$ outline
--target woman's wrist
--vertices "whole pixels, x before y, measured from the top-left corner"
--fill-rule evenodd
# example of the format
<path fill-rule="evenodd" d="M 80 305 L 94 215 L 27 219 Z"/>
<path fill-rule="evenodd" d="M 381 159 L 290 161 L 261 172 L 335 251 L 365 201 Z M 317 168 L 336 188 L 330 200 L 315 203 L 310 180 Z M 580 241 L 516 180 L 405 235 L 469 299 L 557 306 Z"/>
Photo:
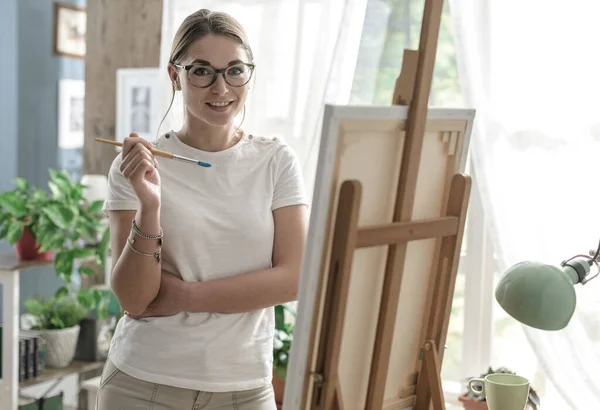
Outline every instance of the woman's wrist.
<path fill-rule="evenodd" d="M 198 301 L 202 299 L 201 293 L 203 284 L 202 282 L 194 282 L 182 281 L 179 288 L 180 294 L 179 302 L 181 311 L 188 312 L 197 312 L 202 311 L 198 305 Z"/>
<path fill-rule="evenodd" d="M 140 209 L 136 214 L 132 224 L 132 230 L 131 234 L 135 239 L 136 245 L 136 249 L 142 252 L 148 252 L 153 253 L 162 247 L 162 230 L 160 220 L 160 211 L 156 210 Z"/>
<path fill-rule="evenodd" d="M 161 225 L 160 224 L 160 206 L 146 207 L 142 205 L 136 214 L 135 221 L 140 230 L 147 234 L 152 235 L 159 234 Z"/>

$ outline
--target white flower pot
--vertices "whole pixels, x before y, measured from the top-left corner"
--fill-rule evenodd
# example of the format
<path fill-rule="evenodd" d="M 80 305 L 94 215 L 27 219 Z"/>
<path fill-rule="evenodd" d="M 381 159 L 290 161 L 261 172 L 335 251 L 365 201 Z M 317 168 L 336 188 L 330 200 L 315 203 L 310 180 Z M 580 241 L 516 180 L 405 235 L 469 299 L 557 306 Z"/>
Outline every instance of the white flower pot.
<path fill-rule="evenodd" d="M 68 366 L 72 361 L 76 351 L 77 343 L 80 331 L 80 326 L 77 325 L 73 327 L 64 329 L 48 330 L 43 330 L 39 332 L 41 337 L 43 337 L 47 344 L 46 363 L 46 367 L 61 368 Z"/>

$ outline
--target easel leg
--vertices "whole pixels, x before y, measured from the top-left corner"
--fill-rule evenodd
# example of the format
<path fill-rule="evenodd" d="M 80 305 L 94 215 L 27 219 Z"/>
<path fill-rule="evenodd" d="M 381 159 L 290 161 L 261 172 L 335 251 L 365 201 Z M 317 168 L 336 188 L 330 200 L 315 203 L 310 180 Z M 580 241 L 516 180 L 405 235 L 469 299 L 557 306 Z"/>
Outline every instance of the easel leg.
<path fill-rule="evenodd" d="M 458 174 L 453 177 L 445 215 L 458 217 L 458 231 L 457 235 L 445 237 L 442 241 L 431 293 L 428 298 L 429 309 L 426 313 L 424 325 L 424 351 L 417 383 L 417 401 L 414 410 L 428 410 L 431 400 L 435 410 L 444 408 L 440 377 L 443 354 L 443 348 L 447 331 L 458 266 L 471 186 L 471 178 Z"/>
<path fill-rule="evenodd" d="M 426 342 L 423 349 L 423 357 L 421 369 L 419 375 L 419 380 L 426 380 L 428 384 L 431 401 L 433 405 L 433 410 L 445 410 L 445 404 L 441 380 L 441 362 L 438 354 L 438 350 L 435 341 L 431 340 Z M 429 410 L 429 399 L 423 399 L 418 394 L 414 409 L 417 410 Z"/>
<path fill-rule="evenodd" d="M 321 332 L 314 375 L 319 379 L 312 396 L 311 409 L 343 410 L 341 394 L 338 378 L 338 369 L 341 343 L 351 271 L 352 261 L 356 244 L 358 219 L 362 189 L 359 181 L 345 181 L 341 187 L 332 246 L 323 313 L 321 324 Z"/>

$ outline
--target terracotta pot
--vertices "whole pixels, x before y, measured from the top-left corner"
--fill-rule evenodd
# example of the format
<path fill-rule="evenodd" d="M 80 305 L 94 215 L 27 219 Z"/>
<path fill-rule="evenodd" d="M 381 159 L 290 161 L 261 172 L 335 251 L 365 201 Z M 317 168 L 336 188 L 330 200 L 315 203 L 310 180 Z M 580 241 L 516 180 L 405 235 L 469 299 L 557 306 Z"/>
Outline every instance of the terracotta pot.
<path fill-rule="evenodd" d="M 274 391 L 276 404 L 278 409 L 281 409 L 283 403 L 283 399 L 285 386 L 285 381 L 284 381 L 277 377 L 276 373 L 275 375 L 275 371 L 273 368 L 273 374 L 272 383 Z"/>
<path fill-rule="evenodd" d="M 465 410 L 488 410 L 487 402 L 483 401 L 476 401 L 471 399 L 466 396 L 466 394 L 459 396 L 458 400 L 462 403 Z M 526 405 L 524 410 L 527 410 L 531 408 L 527 405 Z"/>
<path fill-rule="evenodd" d="M 17 256 L 20 260 L 34 260 L 51 261 L 54 255 L 53 252 L 49 251 L 41 253 L 39 251 L 39 246 L 36 241 L 29 229 L 26 226 L 21 237 L 15 244 L 15 249 Z"/>
<path fill-rule="evenodd" d="M 459 401 L 462 403 L 465 410 L 488 410 L 487 402 L 483 401 L 477 401 L 469 398 L 465 395 L 464 394 L 459 397 Z"/>

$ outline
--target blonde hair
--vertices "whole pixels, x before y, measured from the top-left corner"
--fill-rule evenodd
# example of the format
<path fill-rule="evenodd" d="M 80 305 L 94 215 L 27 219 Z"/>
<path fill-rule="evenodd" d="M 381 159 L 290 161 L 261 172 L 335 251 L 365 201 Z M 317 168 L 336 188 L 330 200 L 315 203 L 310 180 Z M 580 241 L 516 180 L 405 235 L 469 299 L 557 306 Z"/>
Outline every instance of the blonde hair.
<path fill-rule="evenodd" d="M 202 38 L 207 35 L 211 34 L 227 36 L 238 41 L 248 54 L 251 63 L 254 58 L 245 30 L 239 22 L 227 13 L 213 11 L 206 9 L 201 9 L 185 18 L 175 34 L 172 44 L 169 60 L 169 63 L 173 63 L 178 64 L 187 54 L 189 47 L 197 40 Z M 174 101 L 176 89 L 174 84 L 172 84 L 172 97 L 168 108 L 158 127 L 157 135 L 172 106 Z"/>

